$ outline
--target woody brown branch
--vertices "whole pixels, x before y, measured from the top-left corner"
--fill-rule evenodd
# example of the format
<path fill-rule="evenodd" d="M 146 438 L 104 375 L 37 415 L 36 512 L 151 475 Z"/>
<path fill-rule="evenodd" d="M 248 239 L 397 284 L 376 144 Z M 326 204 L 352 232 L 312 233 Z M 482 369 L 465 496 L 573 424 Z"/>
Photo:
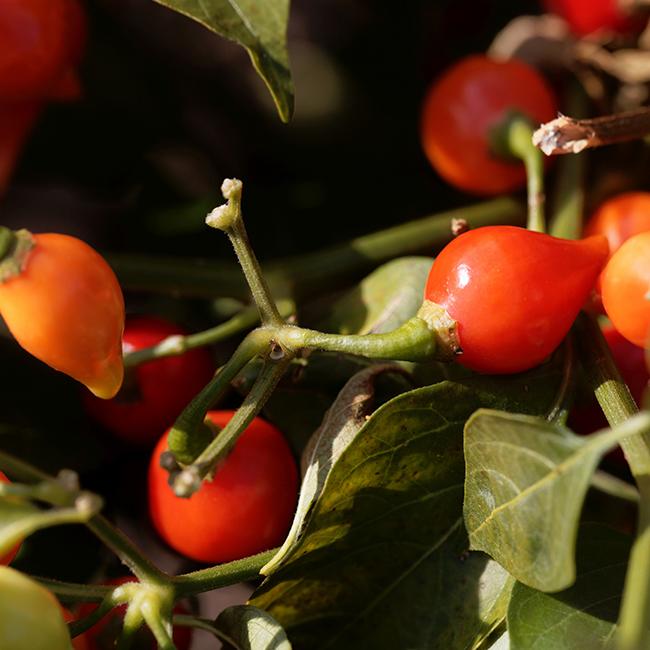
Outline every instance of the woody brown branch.
<path fill-rule="evenodd" d="M 576 119 L 563 115 L 541 126 L 533 135 L 533 144 L 538 147 L 547 155 L 578 153 L 585 149 L 637 139 L 650 134 L 650 107 L 591 119 Z"/>

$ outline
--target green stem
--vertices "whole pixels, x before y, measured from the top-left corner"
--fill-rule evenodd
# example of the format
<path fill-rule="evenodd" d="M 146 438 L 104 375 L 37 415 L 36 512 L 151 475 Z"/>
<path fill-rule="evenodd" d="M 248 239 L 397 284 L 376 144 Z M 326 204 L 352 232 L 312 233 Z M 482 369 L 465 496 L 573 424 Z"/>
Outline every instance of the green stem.
<path fill-rule="evenodd" d="M 284 353 L 282 359 L 275 361 L 268 357 L 261 371 L 251 390 L 228 423 L 193 462 L 175 477 L 172 483 L 172 488 L 177 496 L 187 498 L 199 489 L 201 482 L 232 449 L 240 436 L 263 407 L 286 370 L 291 360 L 292 355 Z"/>
<path fill-rule="evenodd" d="M 119 556 L 122 561 L 129 566 L 135 575 L 141 579 L 147 578 L 154 582 L 166 579 L 165 574 L 155 567 L 129 539 L 100 515 L 96 515 L 84 523 L 88 528 Z M 52 477 L 23 461 L 16 458 L 5 452 L 0 451 L 0 468 L 12 477 L 25 482 L 39 482 L 55 481 Z"/>
<path fill-rule="evenodd" d="M 86 524 L 91 531 L 107 546 L 114 552 L 139 580 L 147 580 L 153 582 L 159 582 L 169 580 L 168 576 L 154 565 L 127 536 L 101 516 L 95 516 Z"/>
<path fill-rule="evenodd" d="M 85 617 L 69 624 L 70 632 L 71 636 L 77 636 L 91 628 L 112 610 L 114 606 L 114 604 L 111 599 L 111 594 L 109 593 L 103 600 L 98 607 Z"/>
<path fill-rule="evenodd" d="M 180 463 L 191 463 L 201 452 L 205 446 L 204 438 L 199 439 L 194 432 L 198 430 L 207 412 L 217 400 L 228 388 L 232 380 L 249 361 L 268 348 L 270 341 L 270 334 L 266 328 L 260 328 L 248 334 L 236 350 L 228 362 L 189 404 L 177 419 L 169 434 L 168 441 L 169 449 Z"/>
<path fill-rule="evenodd" d="M 104 585 L 89 585 L 65 582 L 52 579 L 35 576 L 31 576 L 40 583 L 57 596 L 60 600 L 78 602 L 100 602 L 108 595 L 112 594 L 112 588 Z"/>
<path fill-rule="evenodd" d="M 257 579 L 261 569 L 279 550 L 275 548 L 253 556 L 174 577 L 172 580 L 179 598 L 205 592 L 246 581 Z"/>
<path fill-rule="evenodd" d="M 527 229 L 539 232 L 546 232 L 546 225 L 544 211 L 545 196 L 544 191 L 544 176 L 543 153 L 531 142 L 534 130 L 529 120 L 523 116 L 517 115 L 509 118 L 506 134 L 506 143 L 510 153 L 523 161 L 526 169 L 527 178 L 528 216 Z"/>
<path fill-rule="evenodd" d="M 650 582 L 647 577 L 650 573 L 650 432 L 646 432 L 622 439 L 621 446 L 636 481 L 640 493 L 638 531 L 628 564 L 617 636 L 617 650 L 640 650 L 650 646 Z M 595 318 L 582 314 L 578 322 L 583 364 L 586 375 L 590 380 L 597 398 L 611 426 L 620 424 L 639 411 L 613 360 L 606 341 Z"/>
<path fill-rule="evenodd" d="M 557 237 L 569 239 L 579 239 L 582 235 L 583 216 L 585 199 L 584 184 L 587 156 L 569 155 L 560 157 L 556 164 L 554 195 L 550 234 Z M 568 114 L 581 118 L 586 115 L 587 105 L 587 99 L 581 84 L 575 79 L 569 88 L 566 101 L 566 110 Z"/>
<path fill-rule="evenodd" d="M 216 343 L 222 341 L 250 328 L 259 323 L 259 311 L 254 305 L 245 308 L 227 321 L 209 329 L 186 336 L 171 336 L 154 346 L 141 349 L 124 355 L 124 367 L 133 367 L 145 362 L 156 359 L 179 355 L 189 350 Z M 295 303 L 290 300 L 279 300 L 276 304 L 281 317 L 287 318 L 295 312 Z"/>
<path fill-rule="evenodd" d="M 579 336 L 577 337 L 581 350 L 582 363 L 595 395 L 610 425 L 614 426 L 621 423 L 638 412 L 638 408 L 613 359 L 609 347 L 595 318 L 582 313 L 576 323 Z M 650 476 L 650 434 L 644 433 L 623 440 L 621 444 L 626 458 L 637 481 L 644 481 L 646 476 Z"/>
<path fill-rule="evenodd" d="M 523 209 L 519 202 L 508 196 L 472 205 L 438 213 L 366 235 L 316 252 L 277 260 L 264 266 L 264 275 L 276 295 L 285 295 L 288 286 L 294 298 L 308 297 L 323 288 L 330 289 L 350 278 L 356 277 L 390 259 L 412 253 L 439 249 L 452 239 L 451 225 L 452 219 L 465 219 L 472 228 L 498 224 L 522 225 L 523 221 Z M 126 289 L 200 297 L 230 297 L 248 300 L 249 291 L 241 276 L 241 271 L 236 265 L 185 258 L 171 258 L 112 254 L 107 256 L 121 283 Z"/>
<path fill-rule="evenodd" d="M 213 210 L 205 220 L 208 225 L 224 231 L 227 235 L 234 248 L 239 262 L 252 294 L 253 299 L 259 310 L 262 323 L 266 325 L 280 325 L 283 321 L 272 298 L 271 293 L 256 256 L 250 244 L 241 212 L 241 199 L 243 184 L 239 179 L 225 179 L 222 185 L 222 192 L 227 203 Z"/>
<path fill-rule="evenodd" d="M 429 326 L 422 318 L 414 317 L 395 330 L 383 334 L 349 335 L 330 334 L 296 327 L 284 329 L 278 336 L 279 340 L 292 349 L 311 348 L 334 352 L 341 352 L 376 359 L 388 359 L 404 361 L 430 361 L 434 359 L 437 351 L 436 340 Z"/>
<path fill-rule="evenodd" d="M 161 617 L 160 612 L 160 607 L 144 604 L 141 608 L 142 614 L 145 621 L 155 638 L 158 645 L 159 650 L 176 650 L 171 634 L 171 626 L 167 627 Z"/>
<path fill-rule="evenodd" d="M 638 532 L 630 555 L 617 634 L 617 650 L 640 650 L 650 647 L 650 586 L 648 578 L 650 571 L 650 487 L 645 480 L 646 485 L 640 488 L 641 495 Z"/>

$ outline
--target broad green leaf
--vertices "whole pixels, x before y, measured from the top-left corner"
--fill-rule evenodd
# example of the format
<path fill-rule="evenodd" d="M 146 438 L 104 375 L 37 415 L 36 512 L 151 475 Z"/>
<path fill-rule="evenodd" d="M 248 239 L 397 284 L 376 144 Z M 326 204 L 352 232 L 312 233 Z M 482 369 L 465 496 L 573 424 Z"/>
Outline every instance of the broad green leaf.
<path fill-rule="evenodd" d="M 275 102 L 279 115 L 284 122 L 288 122 L 292 115 L 294 106 L 294 91 L 292 82 L 286 45 L 286 34 L 289 12 L 289 0 L 154 0 L 160 4 L 192 18 L 212 31 L 241 45 L 246 49 L 256 70 L 267 86 Z"/>
<path fill-rule="evenodd" d="M 282 546 L 272 560 L 260 570 L 262 574 L 268 575 L 279 565 L 296 543 L 304 527 L 307 516 L 313 504 L 321 493 L 327 477 L 333 465 L 361 429 L 372 409 L 375 392 L 375 382 L 378 376 L 387 373 L 406 374 L 398 364 L 375 364 L 356 374 L 347 382 L 326 414 L 320 426 L 313 434 L 303 454 L 302 460 L 303 476 L 298 503 L 291 528 Z"/>
<path fill-rule="evenodd" d="M 577 580 L 570 589 L 554 594 L 547 594 L 518 583 L 514 586 L 508 612 L 508 625 L 511 650 L 572 650 L 579 648 L 594 650 L 609 650 L 614 648 L 614 639 L 631 542 L 631 538 L 603 526 L 592 524 L 583 524 L 579 530 L 577 561 Z"/>
<path fill-rule="evenodd" d="M 465 447 L 466 469 L 464 515 L 472 549 L 485 551 L 519 581 L 542 591 L 557 591 L 571 585 L 575 578 L 575 547 L 579 517 L 586 493 L 601 457 L 625 437 L 650 428 L 650 414 L 640 414 L 614 429 L 586 437 L 577 436 L 564 428 L 533 417 L 489 410 L 481 410 L 472 416 L 465 427 Z"/>
<path fill-rule="evenodd" d="M 462 496 L 464 472 L 462 433 L 464 422 L 477 408 L 489 406 L 543 414 L 553 401 L 560 374 L 552 365 L 515 378 L 478 376 L 455 382 L 447 381 L 397 396 L 374 413 L 336 461 L 313 508 L 302 537 L 250 601 L 267 611 L 283 625 L 296 649 L 356 648 L 427 650 L 431 648 L 468 649 L 484 639 L 504 618 L 511 581 L 506 571 L 481 553 L 467 553 L 468 543 L 462 520 Z"/>
<path fill-rule="evenodd" d="M 247 605 L 236 605 L 228 608 L 221 612 L 215 622 L 215 626 L 228 640 L 229 645 L 238 650 L 291 650 L 291 646 L 283 629 L 269 614 L 253 606 Z"/>
<path fill-rule="evenodd" d="M 328 317 L 319 324 L 322 330 L 343 334 L 360 334 L 388 332 L 400 326 L 416 314 L 422 303 L 425 284 L 434 259 L 426 257 L 406 257 L 393 260 L 383 265 L 374 271 L 331 306 Z"/>

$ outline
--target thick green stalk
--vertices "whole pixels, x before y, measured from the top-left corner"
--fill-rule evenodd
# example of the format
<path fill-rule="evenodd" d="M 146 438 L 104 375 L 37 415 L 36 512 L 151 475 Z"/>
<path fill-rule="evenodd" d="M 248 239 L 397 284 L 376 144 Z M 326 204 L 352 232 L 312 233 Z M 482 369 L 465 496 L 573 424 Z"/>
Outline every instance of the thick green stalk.
<path fill-rule="evenodd" d="M 650 431 L 645 432 L 623 439 L 621 446 L 637 483 L 640 495 L 637 537 L 633 546 L 628 565 L 617 634 L 617 650 L 641 650 L 650 646 L 650 560 Z M 634 401 L 613 360 L 608 346 L 595 318 L 582 314 L 578 323 L 583 365 L 599 403 L 611 426 L 620 424 L 639 411 Z"/>
<path fill-rule="evenodd" d="M 190 573 L 177 576 L 172 579 L 176 589 L 176 593 L 179 598 L 185 596 L 198 594 L 241 582 L 253 580 L 259 577 L 260 570 L 278 552 L 277 548 L 259 554 L 212 567 L 203 569 Z"/>
<path fill-rule="evenodd" d="M 180 497 L 188 497 L 199 489 L 202 481 L 229 452 L 234 446 L 240 436 L 263 407 L 286 370 L 292 358 L 290 354 L 283 353 L 283 357 L 275 362 L 270 356 L 266 361 L 260 373 L 251 390 L 228 423 L 192 463 L 178 474 L 172 481 L 172 487 L 176 495 Z"/>
<path fill-rule="evenodd" d="M 283 321 L 272 298 L 271 293 L 256 256 L 250 244 L 244 223 L 241 210 L 241 201 L 243 185 L 239 179 L 225 179 L 221 188 L 223 196 L 227 203 L 216 208 L 206 216 L 206 224 L 210 226 L 225 232 L 234 248 L 241 268 L 251 291 L 255 305 L 259 309 L 262 325 L 280 325 Z"/>
<path fill-rule="evenodd" d="M 583 155 L 569 155 L 560 157 L 556 164 L 555 182 L 550 233 L 554 236 L 569 239 L 579 239 L 582 235 L 584 204 L 585 200 L 584 181 L 585 177 L 587 156 Z M 568 90 L 565 109 L 567 113 L 579 118 L 585 117 L 587 109 L 587 98 L 581 84 L 577 80 L 573 80 Z"/>
<path fill-rule="evenodd" d="M 524 224 L 524 210 L 519 202 L 508 196 L 472 205 L 442 212 L 359 237 L 316 252 L 277 260 L 264 266 L 264 275 L 272 291 L 278 296 L 290 295 L 296 298 L 308 296 L 324 288 L 331 289 L 344 280 L 355 277 L 392 258 L 420 251 L 432 251 L 440 248 L 452 239 L 451 225 L 452 219 L 465 219 L 471 228 L 499 224 Z M 156 257 L 125 254 L 106 255 L 121 282 L 126 289 L 200 297 L 230 297 L 249 300 L 248 288 L 237 265 L 193 259 Z"/>
<path fill-rule="evenodd" d="M 169 449 L 180 463 L 191 463 L 205 446 L 205 436 L 197 437 L 196 433 L 203 421 L 206 413 L 229 387 L 230 383 L 245 365 L 251 360 L 268 349 L 271 335 L 267 328 L 258 328 L 247 335 L 226 365 L 221 368 L 214 377 L 204 388 L 188 405 L 177 419 L 169 434 L 168 441 Z"/>
<path fill-rule="evenodd" d="M 543 154 L 532 142 L 534 130 L 530 122 L 526 117 L 518 115 L 512 115 L 508 121 L 505 134 L 505 143 L 509 152 L 524 162 L 527 178 L 528 214 L 527 229 L 539 232 L 546 232 L 546 224 L 544 210 L 545 197 L 544 190 L 544 177 Z"/>

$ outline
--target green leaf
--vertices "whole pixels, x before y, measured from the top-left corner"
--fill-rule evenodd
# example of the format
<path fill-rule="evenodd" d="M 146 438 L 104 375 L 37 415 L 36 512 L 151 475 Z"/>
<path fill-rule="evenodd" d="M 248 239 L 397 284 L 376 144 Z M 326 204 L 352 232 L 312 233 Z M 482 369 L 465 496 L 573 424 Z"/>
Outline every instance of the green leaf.
<path fill-rule="evenodd" d="M 579 517 L 585 496 L 595 470 L 602 456 L 626 436 L 633 435 L 650 427 L 650 414 L 639 414 L 614 429 L 584 437 L 578 436 L 564 428 L 536 418 L 496 411 L 482 410 L 472 416 L 465 427 L 465 446 L 466 470 L 464 515 L 472 549 L 485 551 L 522 583 L 544 591 L 556 591 L 570 586 L 575 578 L 575 547 Z"/>
<path fill-rule="evenodd" d="M 279 115 L 284 122 L 288 122 L 292 116 L 294 105 L 294 91 L 292 82 L 286 45 L 286 34 L 289 12 L 289 0 L 206 0 L 154 0 L 160 4 L 192 18 L 212 31 L 243 46 L 247 51 L 256 70 L 267 86 L 275 102 Z"/>
<path fill-rule="evenodd" d="M 281 564 L 256 593 L 251 603 L 266 610 L 283 625 L 295 647 L 313 650 L 358 648 L 467 649 L 482 641 L 504 619 L 511 583 L 507 572 L 481 553 L 467 553 L 468 543 L 462 520 L 462 488 L 464 473 L 462 430 L 465 420 L 479 407 L 492 406 L 542 414 L 552 404 L 560 374 L 553 365 L 515 378 L 477 376 L 455 382 L 447 381 L 400 395 L 381 407 L 366 423 L 333 466 L 300 539 Z"/>
<path fill-rule="evenodd" d="M 374 402 L 376 380 L 381 374 L 389 373 L 406 374 L 402 366 L 394 364 L 375 364 L 359 372 L 348 381 L 326 413 L 320 427 L 314 432 L 302 456 L 303 477 L 298 503 L 290 531 L 278 553 L 259 572 L 264 575 L 268 575 L 280 564 L 297 542 L 304 528 L 306 519 L 315 501 L 321 493 L 328 475 L 333 465 L 352 441 L 365 423 Z"/>
<path fill-rule="evenodd" d="M 608 650 L 614 648 L 614 639 L 631 542 L 629 537 L 600 525 L 585 524 L 580 527 L 577 560 L 577 580 L 570 589 L 554 594 L 547 594 L 518 583 L 514 586 L 508 612 L 508 625 L 511 650 L 573 650 L 577 648 L 587 648 L 591 650 Z"/>
<path fill-rule="evenodd" d="M 387 332 L 397 328 L 415 315 L 421 306 L 426 281 L 434 258 L 424 257 L 405 257 L 393 260 L 383 265 L 370 274 L 353 289 L 335 302 L 329 311 L 328 317 L 319 324 L 319 329 L 342 334 L 362 334 Z"/>
<path fill-rule="evenodd" d="M 253 606 L 247 605 L 236 605 L 223 610 L 215 622 L 215 627 L 228 639 L 229 645 L 238 650 L 291 650 L 291 646 L 283 629 L 269 614 Z"/>

